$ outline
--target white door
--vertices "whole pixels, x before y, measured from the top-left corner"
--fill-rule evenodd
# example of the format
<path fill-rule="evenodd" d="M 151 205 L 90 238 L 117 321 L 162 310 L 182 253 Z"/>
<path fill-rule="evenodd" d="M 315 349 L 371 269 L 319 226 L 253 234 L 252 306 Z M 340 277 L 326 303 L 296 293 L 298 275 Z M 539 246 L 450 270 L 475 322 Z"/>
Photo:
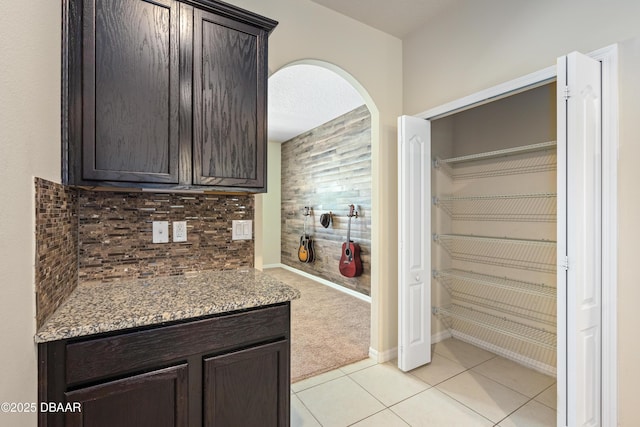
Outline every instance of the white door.
<path fill-rule="evenodd" d="M 408 371 L 431 361 L 431 280 L 430 253 L 431 207 L 430 203 L 431 183 L 431 162 L 430 121 L 408 116 L 401 116 L 398 120 L 398 161 L 399 201 L 398 211 L 399 233 L 398 287 L 399 291 L 399 324 L 398 365 L 401 370 Z"/>
<path fill-rule="evenodd" d="M 602 283 L 601 262 L 601 67 L 600 62 L 575 52 L 558 59 L 558 242 L 558 426 L 601 426 L 601 289 Z M 562 173 L 565 164 L 567 173 Z"/>

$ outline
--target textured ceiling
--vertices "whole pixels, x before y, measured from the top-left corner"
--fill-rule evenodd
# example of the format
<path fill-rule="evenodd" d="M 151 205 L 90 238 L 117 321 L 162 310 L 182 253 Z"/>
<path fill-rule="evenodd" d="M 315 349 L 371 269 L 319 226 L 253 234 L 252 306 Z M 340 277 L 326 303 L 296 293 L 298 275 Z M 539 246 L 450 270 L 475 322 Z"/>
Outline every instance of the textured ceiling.
<path fill-rule="evenodd" d="M 284 68 L 276 72 L 268 79 L 268 141 L 283 142 L 325 123 L 350 111 L 363 104 L 364 101 L 358 92 L 344 79 L 334 72 L 319 66 L 302 64 L 298 64 Z"/>
<path fill-rule="evenodd" d="M 363 100 L 355 89 L 345 80 L 333 72 L 321 67 L 309 65 L 294 65 L 277 71 L 269 78 L 268 113 L 268 137 L 270 141 L 283 142 L 325 123 L 363 104 Z M 447 8 L 463 0 L 310 0 L 314 2 L 399 38 L 404 37 L 441 13 Z"/>
<path fill-rule="evenodd" d="M 403 38 L 412 31 L 428 22 L 448 7 L 462 0 L 310 0 L 321 5 L 399 38 Z"/>

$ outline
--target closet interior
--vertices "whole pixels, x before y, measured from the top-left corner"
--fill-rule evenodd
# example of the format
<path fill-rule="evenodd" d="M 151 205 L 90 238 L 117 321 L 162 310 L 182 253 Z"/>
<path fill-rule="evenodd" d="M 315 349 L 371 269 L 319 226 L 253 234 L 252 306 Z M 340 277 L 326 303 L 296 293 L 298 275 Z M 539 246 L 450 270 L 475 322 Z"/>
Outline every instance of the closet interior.
<path fill-rule="evenodd" d="M 498 354 L 549 375 L 556 372 L 556 84 L 550 83 L 445 116 L 431 120 L 432 170 L 432 297 L 433 311 L 437 318 L 435 334 L 448 329 L 452 336 Z"/>

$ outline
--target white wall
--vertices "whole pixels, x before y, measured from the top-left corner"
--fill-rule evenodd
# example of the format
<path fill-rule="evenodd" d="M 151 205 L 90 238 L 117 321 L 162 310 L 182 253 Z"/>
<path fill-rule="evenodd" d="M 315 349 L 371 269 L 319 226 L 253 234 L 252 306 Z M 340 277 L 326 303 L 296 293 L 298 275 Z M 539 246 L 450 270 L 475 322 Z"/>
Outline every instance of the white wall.
<path fill-rule="evenodd" d="M 634 269 L 638 253 L 640 205 L 637 188 L 640 177 L 637 161 L 640 157 L 640 128 L 638 124 L 640 115 L 640 85 L 637 80 L 640 73 L 640 34 L 640 3 L 636 0 L 614 0 L 610 1 L 582 0 L 519 2 L 499 0 L 486 0 L 482 2 L 462 2 L 434 22 L 411 35 L 403 43 L 404 114 L 415 114 L 492 86 L 553 65 L 557 57 L 574 50 L 588 52 L 621 41 L 620 62 L 620 88 L 619 205 L 619 250 L 618 313 L 619 425 L 634 426 L 640 424 L 640 415 L 637 408 L 637 385 L 640 381 L 640 345 L 637 338 L 640 323 L 638 275 Z"/>
<path fill-rule="evenodd" d="M 281 149 L 281 143 L 277 142 L 268 142 L 267 193 L 256 196 L 256 240 L 255 244 L 256 268 L 262 269 L 264 265 L 270 265 L 279 264 L 281 260 Z"/>
<path fill-rule="evenodd" d="M 0 18 L 0 149 L 0 193 L 2 197 L 0 208 L 0 336 L 2 343 L 0 354 L 0 402 L 36 402 L 37 372 L 34 340 L 35 324 L 34 266 L 35 254 L 34 236 L 35 228 L 34 187 L 33 177 L 37 176 L 60 182 L 60 1 L 37 0 L 32 2 L 4 1 Z M 0 414 L 0 425 L 31 426 L 36 424 L 35 414 Z"/>

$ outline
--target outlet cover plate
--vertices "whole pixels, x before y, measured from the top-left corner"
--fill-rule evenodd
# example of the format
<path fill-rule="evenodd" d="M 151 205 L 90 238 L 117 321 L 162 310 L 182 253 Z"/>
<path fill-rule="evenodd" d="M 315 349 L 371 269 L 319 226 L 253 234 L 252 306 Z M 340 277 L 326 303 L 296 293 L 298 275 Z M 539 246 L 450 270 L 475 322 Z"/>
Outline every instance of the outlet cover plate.
<path fill-rule="evenodd" d="M 153 221 L 152 232 L 152 239 L 153 243 L 169 243 L 169 234 L 168 221 Z"/>
<path fill-rule="evenodd" d="M 252 240 L 252 220 L 232 220 L 232 240 Z"/>
<path fill-rule="evenodd" d="M 187 242 L 187 221 L 175 221 L 171 224 L 173 225 L 173 242 Z"/>

